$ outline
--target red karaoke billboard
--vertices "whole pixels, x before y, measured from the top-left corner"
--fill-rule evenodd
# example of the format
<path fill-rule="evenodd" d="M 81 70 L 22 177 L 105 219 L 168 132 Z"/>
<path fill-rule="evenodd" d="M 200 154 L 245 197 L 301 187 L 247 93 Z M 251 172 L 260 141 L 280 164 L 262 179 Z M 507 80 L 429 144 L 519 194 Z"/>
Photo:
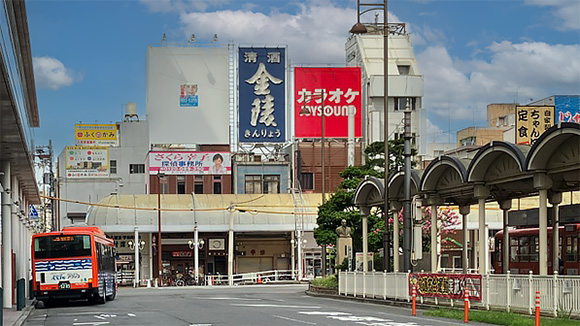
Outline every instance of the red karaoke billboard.
<path fill-rule="evenodd" d="M 324 136 L 330 138 L 348 138 L 348 116 L 349 110 L 354 110 L 355 131 L 354 135 L 358 138 L 362 137 L 361 71 L 360 67 L 317 68 L 307 67 L 295 67 L 294 113 L 295 117 L 295 138 L 321 138 L 322 113 L 324 112 Z"/>

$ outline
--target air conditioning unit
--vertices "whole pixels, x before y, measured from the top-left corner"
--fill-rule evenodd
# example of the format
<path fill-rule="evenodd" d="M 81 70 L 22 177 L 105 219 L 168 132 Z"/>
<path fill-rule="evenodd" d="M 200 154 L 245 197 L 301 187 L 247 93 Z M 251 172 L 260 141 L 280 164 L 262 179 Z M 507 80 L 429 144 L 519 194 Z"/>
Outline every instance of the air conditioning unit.
<path fill-rule="evenodd" d="M 211 250 L 225 250 L 225 239 L 209 239 L 209 244 L 208 249 Z"/>

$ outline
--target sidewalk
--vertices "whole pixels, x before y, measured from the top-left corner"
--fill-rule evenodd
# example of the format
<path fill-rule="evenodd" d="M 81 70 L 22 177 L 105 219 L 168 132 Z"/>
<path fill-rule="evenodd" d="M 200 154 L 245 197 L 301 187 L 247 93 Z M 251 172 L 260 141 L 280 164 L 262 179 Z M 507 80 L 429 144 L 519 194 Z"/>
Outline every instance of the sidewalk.
<path fill-rule="evenodd" d="M 0 326 L 21 326 L 34 308 L 36 300 L 27 300 L 26 305 L 23 310 L 17 311 L 15 307 L 11 309 L 3 309 L 3 322 Z"/>

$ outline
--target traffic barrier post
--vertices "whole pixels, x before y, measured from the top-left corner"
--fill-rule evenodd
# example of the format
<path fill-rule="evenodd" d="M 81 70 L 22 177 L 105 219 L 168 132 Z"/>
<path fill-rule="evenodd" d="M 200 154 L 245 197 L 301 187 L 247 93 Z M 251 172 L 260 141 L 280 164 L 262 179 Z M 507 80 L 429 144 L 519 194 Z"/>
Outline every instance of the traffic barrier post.
<path fill-rule="evenodd" d="M 535 310 L 535 326 L 540 326 L 540 291 L 536 291 L 536 295 Z"/>
<path fill-rule="evenodd" d="M 416 316 L 416 287 L 417 286 L 413 285 L 412 292 L 412 316 Z"/>
<path fill-rule="evenodd" d="M 469 309 L 469 291 L 467 287 L 465 289 L 464 308 L 464 323 L 468 323 Z"/>

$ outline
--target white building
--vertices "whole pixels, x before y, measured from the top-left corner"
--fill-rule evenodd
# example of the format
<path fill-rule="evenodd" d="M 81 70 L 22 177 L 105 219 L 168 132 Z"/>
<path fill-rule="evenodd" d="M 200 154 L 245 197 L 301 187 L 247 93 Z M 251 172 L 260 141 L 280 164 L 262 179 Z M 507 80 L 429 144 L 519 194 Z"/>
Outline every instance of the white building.
<path fill-rule="evenodd" d="M 401 138 L 403 134 L 403 113 L 408 102 L 412 111 L 411 118 L 411 126 L 414 137 L 413 142 L 418 149 L 420 154 L 424 154 L 426 143 L 426 116 L 423 107 L 424 81 L 419 69 L 409 37 L 405 30 L 404 24 L 389 24 L 398 28 L 392 28 L 388 40 L 388 81 L 389 139 Z M 382 31 L 374 31 L 371 26 L 367 26 L 369 32 L 364 34 L 354 34 L 348 39 L 346 46 L 347 66 L 362 66 L 363 113 L 363 137 L 366 144 L 384 140 L 384 107 L 383 103 L 384 93 L 384 39 Z"/>

